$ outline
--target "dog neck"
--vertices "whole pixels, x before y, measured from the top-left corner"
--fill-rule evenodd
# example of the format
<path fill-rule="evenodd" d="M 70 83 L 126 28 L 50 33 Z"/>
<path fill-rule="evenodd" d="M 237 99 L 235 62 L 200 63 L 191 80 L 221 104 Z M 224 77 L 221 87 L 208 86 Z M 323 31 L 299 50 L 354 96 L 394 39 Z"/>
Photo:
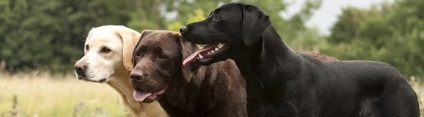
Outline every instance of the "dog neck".
<path fill-rule="evenodd" d="M 214 87 L 206 84 L 214 84 L 217 74 L 219 74 L 217 65 L 212 65 L 208 66 L 203 66 L 198 69 L 192 73 L 191 77 L 189 82 L 185 81 L 182 75 L 176 75 L 181 77 L 177 80 L 173 82 L 172 88 L 165 96 L 165 97 L 158 100 L 164 109 L 172 116 L 174 115 L 183 116 L 201 115 L 201 113 L 206 111 L 214 106 L 208 105 L 202 105 L 198 102 L 213 101 L 212 97 L 200 97 L 203 95 L 212 95 L 210 90 Z"/>
<path fill-rule="evenodd" d="M 260 95 L 251 96 L 249 97 L 262 98 L 261 100 L 272 100 L 276 101 L 282 97 L 273 95 L 281 93 L 273 93 L 276 89 L 283 90 L 287 90 L 283 88 L 299 71 L 300 73 L 301 60 L 300 56 L 290 49 L 282 40 L 274 28 L 271 26 L 266 29 L 258 43 L 250 47 L 242 48 L 242 50 L 236 50 L 240 52 L 245 51 L 243 55 L 234 56 L 233 58 L 235 61 L 243 76 L 246 80 L 246 85 L 250 85 L 246 88 L 248 94 L 262 94 Z M 278 82 L 278 85 L 274 84 Z"/>
<path fill-rule="evenodd" d="M 129 78 L 130 71 L 126 70 L 125 71 L 121 70 L 123 71 L 118 71 L 113 74 L 110 78 L 110 80 L 106 83 L 112 87 L 121 94 L 128 95 L 128 96 L 132 96 L 133 90 L 131 86 L 130 77 Z"/>
<path fill-rule="evenodd" d="M 133 90 L 131 86 L 129 74 L 130 74 L 130 71 L 126 70 L 124 71 L 120 71 L 116 72 L 113 76 L 110 77 L 111 80 L 106 83 L 119 93 L 124 104 L 128 109 L 133 116 L 136 116 L 141 115 L 146 113 L 142 111 L 145 109 L 144 108 L 141 103 L 134 100 L 132 94 L 133 94 Z"/>
<path fill-rule="evenodd" d="M 260 57 L 258 58 L 257 58 L 260 62 L 254 66 L 255 70 L 253 71 L 259 71 L 258 75 L 262 78 L 266 77 L 269 78 L 274 78 L 282 80 L 289 80 L 300 71 L 300 67 L 302 64 L 300 55 L 296 54 L 287 44 L 283 42 L 281 38 L 276 31 L 271 25 L 269 28 L 267 28 L 262 36 L 262 41 L 261 45 L 262 47 L 260 55 L 254 55 Z M 264 70 L 269 70 L 270 67 L 274 71 L 266 71 Z M 274 74 L 276 73 L 284 73 L 282 74 Z"/>

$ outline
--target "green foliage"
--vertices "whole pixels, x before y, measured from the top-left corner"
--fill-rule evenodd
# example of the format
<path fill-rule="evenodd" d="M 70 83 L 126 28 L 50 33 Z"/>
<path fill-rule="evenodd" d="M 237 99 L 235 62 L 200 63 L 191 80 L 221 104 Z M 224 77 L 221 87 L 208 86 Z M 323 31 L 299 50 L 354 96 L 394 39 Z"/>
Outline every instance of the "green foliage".
<path fill-rule="evenodd" d="M 164 5 L 162 4 L 164 0 L 128 0 L 130 4 L 129 5 L 120 7 L 116 6 L 112 6 L 110 7 L 122 8 L 130 6 L 134 6 L 134 9 L 125 11 L 120 11 L 120 13 L 125 12 L 129 13 L 130 19 L 128 23 L 127 23 L 129 27 L 135 29 L 135 30 L 150 29 L 162 29 L 166 28 L 164 14 L 161 13 L 161 7 Z M 118 2 L 122 2 L 124 1 L 120 1 Z"/>
<path fill-rule="evenodd" d="M 314 11 L 320 7 L 322 0 L 307 0 L 301 10 L 297 13 L 290 17 L 281 17 L 280 12 L 285 10 L 288 4 L 283 0 L 278 1 L 268 0 L 241 0 L 240 2 L 252 4 L 258 7 L 262 10 L 268 15 L 269 15 L 275 29 L 276 28 L 282 38 L 294 48 L 296 49 L 317 51 L 320 46 L 325 43 L 325 39 L 320 35 L 316 29 L 307 29 L 304 23 L 312 16 Z M 228 0 L 216 1 L 201 1 L 195 0 L 191 2 L 185 1 L 177 2 L 175 3 L 181 4 L 177 7 L 174 7 L 174 1 L 168 1 L 166 7 L 170 13 L 172 11 L 177 11 L 178 17 L 170 22 L 167 29 L 170 30 L 178 31 L 179 27 L 189 23 L 202 20 L 207 17 L 211 11 L 220 5 L 229 2 Z M 304 44 L 304 45 L 300 44 L 303 42 L 307 42 L 313 45 Z"/>
<path fill-rule="evenodd" d="M 211 1 L 189 0 L 180 1 L 164 0 L 125 0 L 121 1 L 111 0 L 57 0 L 53 1 L 45 0 L 0 0 L 0 8 L 2 12 L 0 16 L 0 63 L 5 63 L 5 70 L 14 72 L 15 71 L 41 69 L 54 71 L 68 71 L 72 69 L 73 63 L 82 56 L 82 49 L 86 33 L 93 27 L 112 24 L 125 25 L 136 30 L 149 29 L 163 29 L 178 30 L 179 27 L 188 23 L 204 19 L 211 11 L 220 5 L 230 2 L 230 0 Z M 281 17 L 279 13 L 285 9 L 287 5 L 284 1 L 241 0 L 243 2 L 256 5 L 271 17 L 274 27 L 279 31 L 283 38 L 294 40 L 305 37 L 320 37 L 318 36 L 303 36 L 303 33 L 315 34 L 313 30 L 307 30 L 303 23 L 312 15 L 312 11 L 318 7 L 321 0 L 309 0 L 302 10 L 294 16 L 286 18 Z M 172 18 L 167 17 L 172 13 L 176 13 L 177 17 Z M 306 39 L 301 39 L 302 43 Z"/>
<path fill-rule="evenodd" d="M 424 63 L 424 57 L 422 55 L 424 40 L 424 16 L 422 12 L 424 5 L 424 1 L 420 0 L 400 0 L 393 3 L 388 3 L 368 9 L 346 8 L 334 26 L 331 34 L 328 39 L 329 42 L 335 46 L 323 48 L 323 53 L 331 53 L 342 59 L 362 59 L 383 61 L 391 64 L 400 70 L 404 74 L 409 76 L 413 75 L 424 76 L 424 66 L 421 65 Z"/>
<path fill-rule="evenodd" d="M 107 24 L 120 24 L 125 25 L 128 21 L 130 17 L 120 12 L 125 11 L 126 6 L 125 2 L 117 2 L 110 0 L 103 1 L 89 0 L 90 1 L 82 0 L 59 0 L 55 1 L 43 0 L 2 0 L 0 3 L 0 9 L 4 11 L 0 17 L 0 60 L 5 61 L 6 65 L 6 70 L 13 71 L 39 69 L 47 69 L 55 71 L 66 71 L 72 69 L 73 63 L 82 56 L 82 48 L 84 37 L 91 27 Z"/>
<path fill-rule="evenodd" d="M 188 19 L 185 19 L 187 23 L 191 22 L 195 22 L 200 21 L 206 18 L 206 15 L 204 11 L 200 9 L 196 9 L 195 11 L 194 9 L 194 14 L 189 14 L 187 18 Z M 179 21 L 175 21 L 169 25 L 168 26 L 167 30 L 168 28 L 168 30 L 179 31 L 179 28 L 184 25 L 186 25 Z"/>

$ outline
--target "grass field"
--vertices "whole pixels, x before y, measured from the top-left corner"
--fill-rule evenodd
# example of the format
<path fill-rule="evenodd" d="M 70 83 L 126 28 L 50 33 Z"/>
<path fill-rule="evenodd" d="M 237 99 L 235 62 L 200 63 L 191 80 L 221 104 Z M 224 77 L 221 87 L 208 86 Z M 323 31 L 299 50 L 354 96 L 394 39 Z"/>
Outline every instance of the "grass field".
<path fill-rule="evenodd" d="M 3 73 L 0 72 L 0 117 L 125 117 L 129 116 L 124 107 L 119 100 L 118 94 L 111 88 L 105 84 L 86 82 L 77 80 L 73 75 L 57 76 L 52 76 L 47 73 L 34 72 L 25 74 L 16 74 L 12 75 Z M 416 78 L 412 78 L 411 84 L 419 95 L 420 99 L 420 105 L 422 105 L 422 101 L 424 98 L 424 88 L 419 85 L 419 83 L 414 80 Z M 421 112 L 423 114 L 424 108 L 420 106 Z"/>
<path fill-rule="evenodd" d="M 3 117 L 61 117 L 126 117 L 128 115 L 124 107 L 119 100 L 119 95 L 111 88 L 106 84 L 94 83 L 77 80 L 73 75 L 59 76 L 52 76 L 47 73 L 40 73 L 35 72 L 27 74 L 17 74 L 11 75 L 3 73 L 0 73 L 0 116 Z"/>

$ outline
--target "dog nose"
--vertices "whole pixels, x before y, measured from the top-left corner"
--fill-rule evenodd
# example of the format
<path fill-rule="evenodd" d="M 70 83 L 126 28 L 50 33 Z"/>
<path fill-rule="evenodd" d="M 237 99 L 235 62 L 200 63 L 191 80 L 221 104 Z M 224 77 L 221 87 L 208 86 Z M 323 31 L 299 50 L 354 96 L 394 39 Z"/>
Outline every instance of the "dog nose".
<path fill-rule="evenodd" d="M 141 81 L 143 78 L 144 77 L 148 76 L 148 74 L 139 72 L 132 72 L 130 75 L 130 79 L 133 81 Z"/>
<path fill-rule="evenodd" d="M 186 26 L 182 26 L 181 28 L 180 26 L 180 32 L 183 33 L 187 31 L 187 27 Z"/>
<path fill-rule="evenodd" d="M 74 65 L 74 68 L 77 74 L 84 74 L 85 70 L 86 72 L 87 66 L 86 64 L 80 64 L 78 63 Z"/>

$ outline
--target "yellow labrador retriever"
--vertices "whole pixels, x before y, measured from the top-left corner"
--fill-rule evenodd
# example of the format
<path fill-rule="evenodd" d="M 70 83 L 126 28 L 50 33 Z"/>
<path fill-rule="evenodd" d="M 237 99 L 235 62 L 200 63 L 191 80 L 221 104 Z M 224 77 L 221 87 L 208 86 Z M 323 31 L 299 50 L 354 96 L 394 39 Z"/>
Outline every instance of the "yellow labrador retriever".
<path fill-rule="evenodd" d="M 84 55 L 81 59 L 77 61 L 74 67 L 75 69 L 75 73 L 78 79 L 93 82 L 106 83 L 117 91 L 122 97 L 123 102 L 133 117 L 160 117 L 167 116 L 166 112 L 161 107 L 158 102 L 150 103 L 142 103 L 138 102 L 133 99 L 133 90 L 131 84 L 129 75 L 133 67 L 132 60 L 132 56 L 133 50 L 140 37 L 140 33 L 124 26 L 108 25 L 100 27 L 92 28 L 89 32 L 84 46 Z"/>

